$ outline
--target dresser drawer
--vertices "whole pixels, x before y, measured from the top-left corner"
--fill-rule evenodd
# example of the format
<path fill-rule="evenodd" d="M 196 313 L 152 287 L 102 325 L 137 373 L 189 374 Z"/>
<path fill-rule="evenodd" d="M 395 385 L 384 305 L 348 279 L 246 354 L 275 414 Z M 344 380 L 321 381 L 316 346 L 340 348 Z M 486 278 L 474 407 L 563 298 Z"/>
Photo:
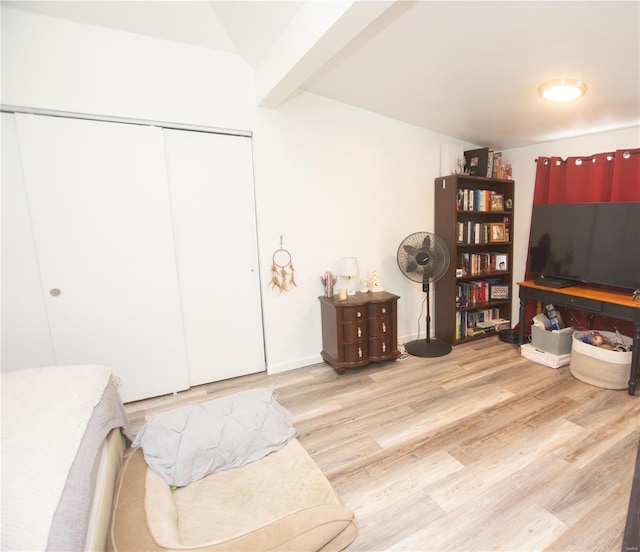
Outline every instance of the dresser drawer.
<path fill-rule="evenodd" d="M 343 331 L 343 340 L 350 342 L 361 340 L 366 340 L 368 337 L 368 329 L 366 320 L 361 320 L 363 321 L 345 323 L 342 325 Z"/>
<path fill-rule="evenodd" d="M 382 337 L 390 334 L 391 330 L 391 319 L 388 317 L 384 317 L 380 318 L 375 318 L 369 319 L 368 325 L 369 327 L 369 337 Z"/>
<path fill-rule="evenodd" d="M 342 308 L 342 315 L 343 321 L 347 322 L 351 322 L 361 320 L 366 320 L 368 316 L 366 304 L 360 306 L 356 306 L 346 307 Z"/>
<path fill-rule="evenodd" d="M 376 318 L 385 316 L 389 316 L 391 312 L 391 303 L 373 303 L 368 306 L 369 313 L 369 317 Z"/>
<path fill-rule="evenodd" d="M 346 363 L 351 365 L 361 363 L 366 365 L 369 361 L 369 345 L 368 341 L 361 341 L 363 342 L 351 343 L 345 343 L 343 347 L 344 360 Z"/>
<path fill-rule="evenodd" d="M 391 336 L 387 336 L 380 338 L 371 338 L 369 341 L 369 356 L 372 361 L 377 361 L 397 358 L 396 349 L 395 345 L 391 343 Z"/>

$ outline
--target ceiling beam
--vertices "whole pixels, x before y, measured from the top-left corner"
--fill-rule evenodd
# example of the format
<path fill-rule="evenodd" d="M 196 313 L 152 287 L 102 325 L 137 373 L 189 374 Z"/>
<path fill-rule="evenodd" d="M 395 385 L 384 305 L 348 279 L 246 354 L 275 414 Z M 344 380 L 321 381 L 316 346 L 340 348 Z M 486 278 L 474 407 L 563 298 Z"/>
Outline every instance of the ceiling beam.
<path fill-rule="evenodd" d="M 270 50 L 256 72 L 256 94 L 258 106 L 268 108 L 275 108 L 288 99 L 303 83 L 393 4 L 397 0 L 382 0 L 373 2 L 369 0 L 352 0 L 341 2 L 306 2 L 302 7 Z"/>

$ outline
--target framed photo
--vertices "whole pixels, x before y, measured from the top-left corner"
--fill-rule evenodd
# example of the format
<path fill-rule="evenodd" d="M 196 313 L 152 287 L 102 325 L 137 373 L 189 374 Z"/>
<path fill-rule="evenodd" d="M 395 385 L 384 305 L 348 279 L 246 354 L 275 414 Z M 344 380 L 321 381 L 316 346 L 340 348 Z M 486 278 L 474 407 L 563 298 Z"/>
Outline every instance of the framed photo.
<path fill-rule="evenodd" d="M 507 241 L 506 234 L 506 227 L 504 223 L 490 223 L 490 242 L 494 243 L 505 242 Z"/>
<path fill-rule="evenodd" d="M 504 196 L 501 194 L 494 194 L 490 196 L 490 211 L 504 211 Z"/>
<path fill-rule="evenodd" d="M 508 271 L 508 254 L 496 254 L 495 257 L 495 265 L 494 270 L 497 271 Z"/>
<path fill-rule="evenodd" d="M 509 300 L 509 285 L 492 285 L 490 289 L 490 300 Z"/>

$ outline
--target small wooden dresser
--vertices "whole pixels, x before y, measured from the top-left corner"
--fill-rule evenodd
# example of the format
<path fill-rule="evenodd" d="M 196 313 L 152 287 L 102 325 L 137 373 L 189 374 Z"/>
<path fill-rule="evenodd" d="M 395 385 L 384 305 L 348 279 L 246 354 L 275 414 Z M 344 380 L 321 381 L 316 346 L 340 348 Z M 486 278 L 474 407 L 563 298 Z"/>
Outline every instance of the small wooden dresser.
<path fill-rule="evenodd" d="M 323 348 L 321 354 L 324 360 L 332 366 L 341 375 L 346 369 L 361 367 L 373 362 L 394 361 L 399 355 L 397 344 L 397 303 L 399 296 L 386 292 L 357 293 L 340 302 L 337 295 L 331 297 L 319 297 L 321 304 Z"/>

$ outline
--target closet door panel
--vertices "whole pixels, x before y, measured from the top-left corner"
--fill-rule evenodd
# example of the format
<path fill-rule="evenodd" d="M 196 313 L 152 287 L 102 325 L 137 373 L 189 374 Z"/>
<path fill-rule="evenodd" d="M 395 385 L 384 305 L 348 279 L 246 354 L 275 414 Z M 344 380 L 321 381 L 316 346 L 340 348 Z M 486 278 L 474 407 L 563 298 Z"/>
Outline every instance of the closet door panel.
<path fill-rule="evenodd" d="M 1 245 L 2 257 L 2 326 L 1 359 L 2 372 L 30 367 L 54 365 L 55 361 L 42 288 L 23 176 L 14 118 L 13 114 L 1 113 L 2 145 L 2 202 L 2 241 Z"/>
<path fill-rule="evenodd" d="M 18 134 L 43 288 L 57 362 L 61 364 L 107 364 L 123 379 L 121 394 L 125 402 L 188 388 L 188 381 L 165 166 L 162 132 L 158 128 L 18 114 Z"/>
<path fill-rule="evenodd" d="M 257 244 L 251 144 L 251 138 L 174 130 L 164 130 L 168 172 L 187 353 L 191 386 L 265 370 L 265 364 Z"/>

